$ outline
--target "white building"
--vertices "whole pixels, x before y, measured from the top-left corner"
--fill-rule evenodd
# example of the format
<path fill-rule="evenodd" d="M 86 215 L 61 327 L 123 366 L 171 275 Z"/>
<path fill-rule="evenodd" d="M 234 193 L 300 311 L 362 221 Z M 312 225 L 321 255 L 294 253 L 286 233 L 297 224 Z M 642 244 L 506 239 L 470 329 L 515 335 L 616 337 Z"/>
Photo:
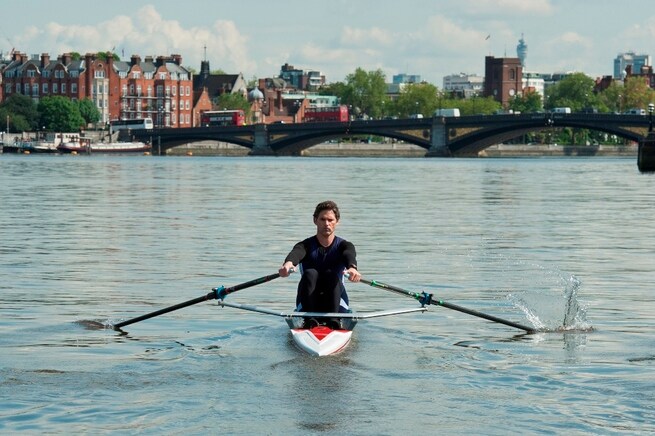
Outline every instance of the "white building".
<path fill-rule="evenodd" d="M 443 91 L 453 93 L 468 98 L 482 94 L 484 83 L 484 77 L 473 74 L 458 73 L 443 77 Z"/>
<path fill-rule="evenodd" d="M 652 64 L 650 55 L 642 54 L 637 54 L 634 52 L 627 52 L 623 53 L 619 53 L 614 61 L 614 70 L 613 79 L 624 79 L 626 67 L 630 65 L 632 69 L 633 74 L 639 74 L 643 66 L 651 66 Z"/>

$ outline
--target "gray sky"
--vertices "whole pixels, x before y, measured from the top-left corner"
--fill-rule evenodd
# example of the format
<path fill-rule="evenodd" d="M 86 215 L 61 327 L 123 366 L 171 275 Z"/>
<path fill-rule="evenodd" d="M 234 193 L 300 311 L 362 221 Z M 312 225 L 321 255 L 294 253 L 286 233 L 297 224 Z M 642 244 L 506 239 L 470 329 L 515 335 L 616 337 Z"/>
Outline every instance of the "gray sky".
<path fill-rule="evenodd" d="M 323 71 L 329 82 L 342 81 L 358 67 L 369 70 L 382 69 L 389 82 L 395 73 L 416 74 L 441 88 L 444 75 L 462 72 L 484 76 L 484 56 L 516 56 L 516 46 L 522 33 L 528 46 L 526 70 L 534 72 L 581 71 L 593 77 L 613 74 L 613 60 L 619 52 L 630 51 L 653 55 L 655 51 L 655 8 L 652 0 L 611 1 L 607 0 L 403 0 L 335 0 L 323 1 L 301 0 L 202 0 L 172 1 L 116 0 L 92 6 L 94 0 L 0 0 L 3 17 L 0 21 L 0 50 L 6 55 L 12 48 L 30 54 L 49 53 L 52 58 L 67 51 L 94 52 L 114 49 L 119 56 L 181 54 L 185 65 L 198 70 L 205 51 L 212 69 L 221 69 L 229 73 L 242 73 L 246 79 L 277 76 L 281 65 L 288 62 L 298 68 Z"/>

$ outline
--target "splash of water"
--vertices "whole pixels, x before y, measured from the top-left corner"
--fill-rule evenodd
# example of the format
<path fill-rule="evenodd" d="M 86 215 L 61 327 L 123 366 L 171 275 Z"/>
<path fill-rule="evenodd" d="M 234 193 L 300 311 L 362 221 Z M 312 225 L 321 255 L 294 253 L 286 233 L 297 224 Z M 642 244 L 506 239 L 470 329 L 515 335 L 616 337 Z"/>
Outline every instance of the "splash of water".
<path fill-rule="evenodd" d="M 527 294 L 520 297 L 512 294 L 507 295 L 514 306 L 524 312 L 526 317 L 538 331 L 588 331 L 592 330 L 586 318 L 586 308 L 578 301 L 578 292 L 582 282 L 576 277 L 572 275 L 565 280 L 564 289 L 560 299 L 544 293 L 536 294 Z M 565 317 L 560 318 L 563 312 Z"/>

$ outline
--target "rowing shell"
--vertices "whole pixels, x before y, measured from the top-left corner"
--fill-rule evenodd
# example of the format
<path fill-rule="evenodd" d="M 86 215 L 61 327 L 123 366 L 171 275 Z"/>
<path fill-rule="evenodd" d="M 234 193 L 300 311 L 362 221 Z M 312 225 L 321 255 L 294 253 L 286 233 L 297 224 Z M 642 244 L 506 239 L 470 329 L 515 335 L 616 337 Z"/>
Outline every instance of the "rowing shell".
<path fill-rule="evenodd" d="M 219 299 L 219 305 L 281 317 L 285 318 L 290 330 L 293 341 L 299 349 L 313 356 L 326 356 L 335 354 L 345 349 L 351 341 L 352 332 L 358 320 L 379 317 L 426 311 L 426 307 L 370 312 L 348 313 L 304 312 L 281 312 L 259 307 L 228 302 Z M 318 325 L 306 326 L 306 320 L 316 321 Z"/>
<path fill-rule="evenodd" d="M 325 356 L 337 353 L 345 349 L 350 342 L 352 334 L 352 330 L 334 329 L 324 325 L 320 325 L 307 329 L 292 329 L 290 330 L 294 343 L 302 350 L 313 356 Z"/>

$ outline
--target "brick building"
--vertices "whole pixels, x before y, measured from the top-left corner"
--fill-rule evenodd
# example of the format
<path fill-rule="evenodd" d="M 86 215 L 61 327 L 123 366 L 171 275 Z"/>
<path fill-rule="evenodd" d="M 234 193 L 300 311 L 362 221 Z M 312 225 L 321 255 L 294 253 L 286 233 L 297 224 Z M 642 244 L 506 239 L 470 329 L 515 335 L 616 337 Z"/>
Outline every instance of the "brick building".
<path fill-rule="evenodd" d="M 507 107 L 510 100 L 516 95 L 522 93 L 522 68 L 520 58 L 496 58 L 492 56 L 485 56 L 485 77 L 483 95 L 486 97 L 491 96 L 505 108 Z"/>
<path fill-rule="evenodd" d="M 117 119 L 152 118 L 156 126 L 175 127 L 191 127 L 194 122 L 193 117 L 194 95 L 192 91 L 192 74 L 181 65 L 182 59 L 180 55 L 147 57 L 142 61 L 136 54 L 128 61 L 114 60 L 111 54 L 102 57 L 94 53 L 78 57 L 66 52 L 53 61 L 47 53 L 30 57 L 23 53 L 13 52 L 11 60 L 2 67 L 2 88 L 0 102 L 16 93 L 30 96 L 36 104 L 41 97 L 59 95 L 75 100 L 88 98 L 94 102 L 100 113 L 102 124 Z"/>

